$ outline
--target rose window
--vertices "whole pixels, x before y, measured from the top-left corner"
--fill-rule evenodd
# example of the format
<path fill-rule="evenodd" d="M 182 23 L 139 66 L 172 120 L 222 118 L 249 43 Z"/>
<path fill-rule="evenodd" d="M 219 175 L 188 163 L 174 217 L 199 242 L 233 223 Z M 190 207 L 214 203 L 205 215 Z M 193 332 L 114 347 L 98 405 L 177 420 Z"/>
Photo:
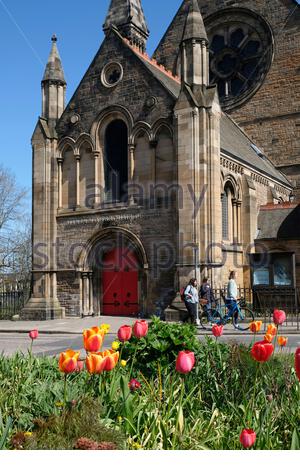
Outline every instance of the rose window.
<path fill-rule="evenodd" d="M 207 27 L 210 43 L 210 78 L 211 84 L 216 84 L 218 88 L 220 100 L 223 108 L 230 109 L 242 103 L 255 93 L 261 85 L 271 65 L 273 54 L 273 40 L 270 28 L 264 20 L 257 15 L 244 9 L 231 11 L 228 9 L 209 18 Z"/>

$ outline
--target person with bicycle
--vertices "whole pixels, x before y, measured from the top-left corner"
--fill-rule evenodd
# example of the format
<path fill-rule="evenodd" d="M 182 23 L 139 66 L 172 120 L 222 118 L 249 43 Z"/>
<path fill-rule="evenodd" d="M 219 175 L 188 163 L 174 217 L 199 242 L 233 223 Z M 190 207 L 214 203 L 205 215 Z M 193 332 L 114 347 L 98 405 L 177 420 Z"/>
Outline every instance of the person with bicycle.
<path fill-rule="evenodd" d="M 238 314 L 237 306 L 238 298 L 238 288 L 236 280 L 236 273 L 235 271 L 231 271 L 229 277 L 229 281 L 227 287 L 227 295 L 225 299 L 225 304 L 228 309 L 228 313 L 230 314 L 234 313 L 236 317 Z"/>
<path fill-rule="evenodd" d="M 209 280 L 206 276 L 205 278 L 203 278 L 202 284 L 200 290 L 200 302 L 203 308 L 204 313 L 207 315 L 210 310 L 211 310 L 212 304 L 216 302 L 216 300 L 214 296 L 213 291 L 210 285 Z"/>
<path fill-rule="evenodd" d="M 188 322 L 190 319 L 192 324 L 196 324 L 198 310 L 199 298 L 197 285 L 197 281 L 195 278 L 191 279 L 184 292 L 184 300 L 188 315 L 184 321 Z"/>

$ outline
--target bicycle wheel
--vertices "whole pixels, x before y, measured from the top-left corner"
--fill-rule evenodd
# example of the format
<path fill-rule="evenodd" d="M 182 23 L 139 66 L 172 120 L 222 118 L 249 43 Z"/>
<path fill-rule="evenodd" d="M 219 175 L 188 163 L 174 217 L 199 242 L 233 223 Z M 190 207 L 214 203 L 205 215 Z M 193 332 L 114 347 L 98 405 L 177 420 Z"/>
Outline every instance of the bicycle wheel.
<path fill-rule="evenodd" d="M 206 330 L 210 330 L 213 324 L 221 324 L 222 320 L 219 312 L 215 309 L 212 309 L 207 312 L 203 312 L 201 316 L 200 317 L 200 321 L 202 328 Z"/>
<path fill-rule="evenodd" d="M 233 324 L 235 328 L 241 331 L 245 331 L 249 330 L 250 326 L 250 323 L 254 321 L 255 320 L 253 312 L 246 306 L 241 306 L 243 307 L 238 307 L 238 310 L 234 312 L 233 317 Z"/>

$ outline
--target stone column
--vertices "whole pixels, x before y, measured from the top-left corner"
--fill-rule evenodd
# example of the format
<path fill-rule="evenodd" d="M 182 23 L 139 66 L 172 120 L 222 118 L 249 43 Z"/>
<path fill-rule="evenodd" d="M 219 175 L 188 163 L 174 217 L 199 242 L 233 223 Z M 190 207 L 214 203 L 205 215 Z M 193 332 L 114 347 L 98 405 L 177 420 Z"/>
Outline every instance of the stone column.
<path fill-rule="evenodd" d="M 80 206 L 80 159 L 81 159 L 80 155 L 75 155 L 76 161 L 76 207 L 79 208 Z"/>
<path fill-rule="evenodd" d="M 79 290 L 80 294 L 79 296 L 80 310 L 80 314 L 82 317 L 84 309 L 83 300 L 83 279 L 82 275 L 80 275 L 79 282 Z"/>
<path fill-rule="evenodd" d="M 135 169 L 135 145 L 131 144 L 130 146 L 129 144 L 129 149 L 128 170 L 128 199 L 129 203 L 134 203 L 133 198 L 135 191 L 133 187 L 134 183 Z"/>
<path fill-rule="evenodd" d="M 97 160 L 99 165 L 98 168 L 98 178 L 99 192 L 100 204 L 104 203 L 105 201 L 105 174 L 104 159 L 104 155 L 102 151 L 99 152 L 99 157 Z"/>
<path fill-rule="evenodd" d="M 98 207 L 100 205 L 101 201 L 100 199 L 101 193 L 99 186 L 99 159 L 100 153 L 99 151 L 95 151 L 93 152 L 94 158 L 94 198 L 95 196 L 94 203 L 94 207 Z"/>
<path fill-rule="evenodd" d="M 62 158 L 58 158 L 57 163 L 58 161 L 58 209 L 61 209 L 62 207 L 62 170 L 63 160 Z"/>
<path fill-rule="evenodd" d="M 94 314 L 93 301 L 93 273 L 89 273 L 89 314 L 92 315 Z"/>
<path fill-rule="evenodd" d="M 240 243 L 242 239 L 241 228 L 241 209 L 242 201 L 238 200 L 237 203 L 237 243 Z"/>
<path fill-rule="evenodd" d="M 154 184 L 156 184 L 156 149 L 158 144 L 157 140 L 151 140 L 150 143 L 151 149 L 152 147 L 152 151 L 151 170 L 151 182 Z"/>
<path fill-rule="evenodd" d="M 232 208 L 233 232 L 233 244 L 236 244 L 237 242 L 237 201 L 238 200 L 234 199 L 232 201 Z"/>
<path fill-rule="evenodd" d="M 89 308 L 89 280 L 87 272 L 82 274 L 83 284 L 83 290 L 82 288 L 83 294 L 83 314 L 84 316 L 88 314 Z"/>

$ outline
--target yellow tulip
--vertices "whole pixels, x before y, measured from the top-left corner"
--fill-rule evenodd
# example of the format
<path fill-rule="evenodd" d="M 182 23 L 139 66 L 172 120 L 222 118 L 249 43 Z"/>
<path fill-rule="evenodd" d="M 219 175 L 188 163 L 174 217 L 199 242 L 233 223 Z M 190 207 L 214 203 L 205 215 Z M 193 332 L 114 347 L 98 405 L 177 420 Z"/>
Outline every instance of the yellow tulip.
<path fill-rule="evenodd" d="M 277 328 L 275 324 L 269 324 L 267 328 L 267 334 L 274 336 L 277 334 Z"/>
<path fill-rule="evenodd" d="M 75 352 L 71 350 L 69 350 L 65 352 L 60 354 L 59 361 L 59 367 L 60 371 L 66 374 L 69 374 L 75 372 L 78 366 L 78 361 L 80 354 L 80 352 Z"/>
<path fill-rule="evenodd" d="M 286 337 L 281 336 L 279 337 L 278 338 L 278 343 L 281 348 L 282 348 L 286 346 L 288 342 L 288 338 Z"/>
<path fill-rule="evenodd" d="M 104 334 L 108 334 L 110 330 L 111 326 L 112 325 L 107 324 L 103 324 L 99 327 L 104 331 Z"/>
<path fill-rule="evenodd" d="M 115 340 L 112 344 L 112 348 L 114 351 L 118 351 L 120 347 L 120 342 L 116 341 Z"/>
<path fill-rule="evenodd" d="M 119 353 L 112 350 L 108 350 L 103 352 L 97 353 L 93 353 L 88 356 L 86 360 L 86 365 L 87 369 L 90 374 L 100 374 L 105 371 L 110 371 L 114 369 L 118 361 L 119 357 Z"/>
<path fill-rule="evenodd" d="M 273 339 L 273 336 L 270 334 L 266 334 L 264 338 L 265 341 L 269 343 L 272 343 Z"/>
<path fill-rule="evenodd" d="M 251 323 L 250 324 L 250 331 L 255 334 L 257 334 L 261 330 L 263 322 L 261 321 L 255 321 Z"/>
<path fill-rule="evenodd" d="M 124 367 L 126 367 L 127 363 L 127 361 L 123 360 L 121 362 L 121 366 Z"/>
<path fill-rule="evenodd" d="M 100 350 L 102 346 L 105 334 L 103 329 L 98 327 L 94 327 L 92 328 L 84 331 L 83 334 L 84 345 L 84 349 L 89 352 L 96 352 Z"/>

